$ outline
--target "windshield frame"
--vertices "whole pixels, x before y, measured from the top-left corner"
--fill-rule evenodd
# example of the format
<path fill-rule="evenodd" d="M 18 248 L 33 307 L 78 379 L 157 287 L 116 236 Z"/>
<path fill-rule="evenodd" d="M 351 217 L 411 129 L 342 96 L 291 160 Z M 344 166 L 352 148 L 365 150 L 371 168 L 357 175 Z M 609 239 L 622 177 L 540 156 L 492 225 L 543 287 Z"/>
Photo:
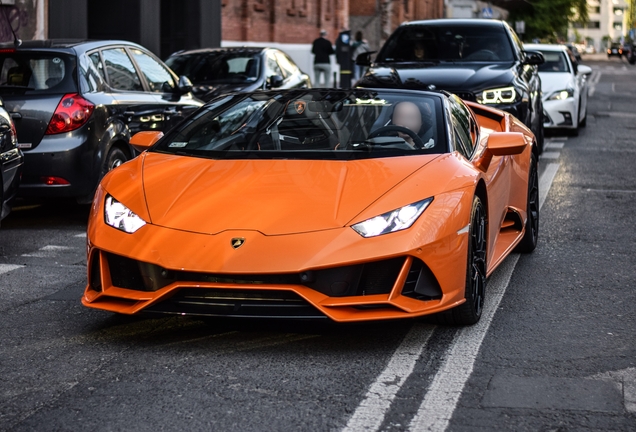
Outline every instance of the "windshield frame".
<path fill-rule="evenodd" d="M 205 158 L 216 160 L 231 159 L 282 159 L 305 160 L 354 160 L 401 156 L 438 155 L 451 152 L 451 148 L 446 125 L 447 121 L 444 105 L 445 95 L 435 92 L 376 89 L 354 89 L 350 90 L 332 89 L 296 89 L 292 90 L 263 91 L 248 93 L 227 94 L 216 98 L 194 113 L 179 125 L 171 130 L 149 149 L 150 152 Z M 396 138 L 391 140 L 386 147 L 382 144 L 364 146 L 337 150 L 339 143 L 334 150 L 291 150 L 287 149 L 265 150 L 223 150 L 209 149 L 199 150 L 191 147 L 186 150 L 171 147 L 188 132 L 186 129 L 199 121 L 202 117 L 215 118 L 224 112 L 253 97 L 261 98 L 269 102 L 280 98 L 288 102 L 308 94 L 320 94 L 328 99 L 332 94 L 345 95 L 357 94 L 362 95 L 374 95 L 381 98 L 391 96 L 400 100 L 423 97 L 422 103 L 433 104 L 436 123 L 432 124 L 429 128 L 436 140 L 431 148 L 411 148 L 407 150 L 397 145 Z M 248 135 L 262 134 L 274 124 L 278 127 L 279 121 L 256 116 L 259 127 L 253 131 L 247 130 Z M 371 127 L 383 116 L 388 116 L 386 111 L 373 120 L 368 132 L 372 132 Z M 347 147 L 361 145 L 348 140 Z M 248 119 L 242 127 L 252 122 L 252 119 Z M 348 129 L 350 139 L 354 134 Z"/>

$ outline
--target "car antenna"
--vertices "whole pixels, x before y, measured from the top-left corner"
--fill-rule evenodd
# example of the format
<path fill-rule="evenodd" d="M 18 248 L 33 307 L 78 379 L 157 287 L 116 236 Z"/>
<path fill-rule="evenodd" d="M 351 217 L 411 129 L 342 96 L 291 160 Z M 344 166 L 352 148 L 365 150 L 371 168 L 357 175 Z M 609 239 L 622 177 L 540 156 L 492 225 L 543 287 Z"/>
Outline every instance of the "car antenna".
<path fill-rule="evenodd" d="M 14 39 L 13 41 L 16 48 L 20 46 L 22 44 L 22 40 L 18 38 L 15 32 L 7 14 L 6 9 L 2 12 L 8 25 L 11 30 Z M 2 0 L 0 0 L 0 6 L 5 6 L 2 2 Z"/>

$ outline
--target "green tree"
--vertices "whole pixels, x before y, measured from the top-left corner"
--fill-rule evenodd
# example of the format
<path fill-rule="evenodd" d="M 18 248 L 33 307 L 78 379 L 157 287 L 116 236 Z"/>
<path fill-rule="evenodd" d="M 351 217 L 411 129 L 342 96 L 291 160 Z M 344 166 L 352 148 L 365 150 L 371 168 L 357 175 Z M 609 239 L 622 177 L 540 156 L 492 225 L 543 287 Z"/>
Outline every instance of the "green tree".
<path fill-rule="evenodd" d="M 509 10 L 509 22 L 525 21 L 526 26 L 525 40 L 530 40 L 536 38 L 553 42 L 566 39 L 569 23 L 576 23 L 585 24 L 589 19 L 587 4 L 587 0 L 500 0 L 493 2 Z"/>

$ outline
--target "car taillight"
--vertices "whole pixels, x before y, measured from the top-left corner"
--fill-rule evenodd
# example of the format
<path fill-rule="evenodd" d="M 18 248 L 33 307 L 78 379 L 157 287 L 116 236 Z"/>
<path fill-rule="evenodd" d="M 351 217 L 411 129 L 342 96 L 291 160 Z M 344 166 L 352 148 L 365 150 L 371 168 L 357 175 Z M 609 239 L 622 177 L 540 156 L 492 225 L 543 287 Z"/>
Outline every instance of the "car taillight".
<path fill-rule="evenodd" d="M 78 94 L 67 94 L 62 97 L 50 121 L 46 131 L 46 135 L 57 134 L 72 131 L 79 128 L 87 122 L 93 111 L 94 105 L 82 97 Z"/>
<path fill-rule="evenodd" d="M 69 185 L 70 183 L 69 181 L 63 178 L 54 176 L 44 176 L 46 177 L 41 177 L 40 180 L 45 184 L 49 186 L 58 185 Z"/>

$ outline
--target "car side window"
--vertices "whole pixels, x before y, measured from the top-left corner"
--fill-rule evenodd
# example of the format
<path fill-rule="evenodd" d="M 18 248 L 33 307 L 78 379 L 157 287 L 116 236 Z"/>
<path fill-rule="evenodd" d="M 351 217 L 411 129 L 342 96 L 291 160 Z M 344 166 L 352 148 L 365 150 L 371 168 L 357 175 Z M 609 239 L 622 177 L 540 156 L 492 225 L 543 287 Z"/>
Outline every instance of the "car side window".
<path fill-rule="evenodd" d="M 115 48 L 102 51 L 102 55 L 105 65 L 105 69 L 108 79 L 109 84 L 113 89 L 128 91 L 143 91 L 143 87 L 141 81 L 131 60 L 123 48 Z"/>
<path fill-rule="evenodd" d="M 104 67 L 100 57 L 99 52 L 96 52 L 89 54 L 89 57 L 103 80 L 106 81 L 105 73 L 104 71 Z"/>
<path fill-rule="evenodd" d="M 464 155 L 469 159 L 474 150 L 477 137 L 477 130 L 472 117 L 468 109 L 454 94 L 450 99 L 449 97 L 452 118 L 451 119 L 455 133 L 456 144 L 459 144 L 458 150 L 463 150 Z"/>
<path fill-rule="evenodd" d="M 273 52 L 269 52 L 266 56 L 266 77 L 270 77 L 274 75 L 278 75 L 284 77 L 283 73 L 275 57 Z"/>
<path fill-rule="evenodd" d="M 151 91 L 156 92 L 163 92 L 165 82 L 170 88 L 174 88 L 175 84 L 172 76 L 167 69 L 151 56 L 136 48 L 130 49 L 130 51 L 146 80 Z"/>
<path fill-rule="evenodd" d="M 284 53 L 280 52 L 276 52 L 276 57 L 280 66 L 284 73 L 286 78 L 295 74 L 297 70 L 297 68 L 289 58 Z"/>

